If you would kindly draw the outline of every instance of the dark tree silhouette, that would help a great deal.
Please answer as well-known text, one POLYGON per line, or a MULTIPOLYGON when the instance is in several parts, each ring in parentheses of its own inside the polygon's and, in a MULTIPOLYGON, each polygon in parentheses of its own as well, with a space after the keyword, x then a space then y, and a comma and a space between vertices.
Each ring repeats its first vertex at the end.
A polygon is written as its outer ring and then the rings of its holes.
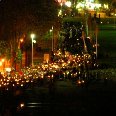
POLYGON ((53 24, 54 26, 57 19, 57 11, 58 5, 56 1, 54 0, 4 0, 0 2, 0 40, 6 40, 8 43, 11 49, 11 53, 15 51, 17 51, 20 39, 22 38, 26 39, 24 45, 27 45, 30 41, 30 37, 29 37, 31 32, 34 32, 38 34, 38 37, 39 39, 45 36, 43 35, 50 29, 53 24))

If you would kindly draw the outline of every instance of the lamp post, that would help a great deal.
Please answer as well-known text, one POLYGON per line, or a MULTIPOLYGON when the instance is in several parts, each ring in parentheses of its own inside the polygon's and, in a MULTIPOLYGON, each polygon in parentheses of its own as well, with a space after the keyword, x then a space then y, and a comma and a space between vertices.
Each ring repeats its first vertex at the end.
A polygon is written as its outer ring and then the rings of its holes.
POLYGON ((52 52, 54 49, 54 39, 53 35, 54 37, 53 32, 53 25, 51 30, 50 28, 50 32, 52 35, 52 52))
POLYGON ((97 40, 98 32, 98 26, 96 25, 95 33, 96 39, 96 58, 97 60, 98 52, 98 38, 97 40))
POLYGON ((35 34, 31 34, 32 44, 32 68, 33 66, 33 44, 35 41, 34 40, 35 34))
POLYGON ((54 49, 54 42, 53 31, 53 25, 52 27, 52 52, 54 49))
POLYGON ((22 55, 23 57, 22 53, 23 55, 22 46, 21 44, 23 43, 24 39, 22 38, 20 38, 18 46, 18 54, 20 62, 20 68, 22 68, 22 55))

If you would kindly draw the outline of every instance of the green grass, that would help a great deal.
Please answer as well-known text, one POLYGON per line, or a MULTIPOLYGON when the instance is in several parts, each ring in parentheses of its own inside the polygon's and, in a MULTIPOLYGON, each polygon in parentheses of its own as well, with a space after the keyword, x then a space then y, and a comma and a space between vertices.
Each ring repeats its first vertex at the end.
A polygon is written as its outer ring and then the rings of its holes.
POLYGON ((116 31, 114 30, 100 30, 98 34, 98 43, 100 44, 100 48, 98 49, 101 49, 102 53, 104 50, 104 54, 105 52, 109 53, 113 53, 111 55, 115 57, 116 57, 116 31))
POLYGON ((100 27, 100 30, 114 30, 115 32, 116 28, 116 24, 104 24, 106 25, 102 24, 98 27, 100 27))
POLYGON ((100 45, 98 49, 98 52, 99 56, 102 56, 102 58, 98 60, 101 60, 99 61, 103 63, 113 65, 111 66, 116 67, 116 29, 114 29, 114 25, 112 24, 106 24, 108 25, 104 24, 105 25, 101 24, 103 25, 99 25, 98 40, 99 45, 100 45))

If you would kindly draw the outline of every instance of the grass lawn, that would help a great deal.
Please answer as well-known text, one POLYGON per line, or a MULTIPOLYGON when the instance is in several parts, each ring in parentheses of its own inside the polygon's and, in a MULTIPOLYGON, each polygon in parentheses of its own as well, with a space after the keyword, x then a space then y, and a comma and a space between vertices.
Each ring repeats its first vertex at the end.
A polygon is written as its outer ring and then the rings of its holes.
POLYGON ((112 30, 113 31, 107 30, 100 30, 98 36, 98 42, 100 45, 99 49, 101 50, 99 51, 103 50, 101 51, 105 53, 106 52, 110 54, 111 52, 111 55, 115 56, 116 54, 116 31, 112 30))
POLYGON ((100 59, 101 61, 108 64, 108 63, 111 64, 116 65, 113 63, 116 63, 116 29, 113 28, 116 27, 116 25, 114 26, 113 24, 109 24, 105 25, 107 24, 103 25, 104 24, 100 25, 99 25, 98 40, 99 46, 98 50, 98 54, 102 56, 102 59, 100 59))

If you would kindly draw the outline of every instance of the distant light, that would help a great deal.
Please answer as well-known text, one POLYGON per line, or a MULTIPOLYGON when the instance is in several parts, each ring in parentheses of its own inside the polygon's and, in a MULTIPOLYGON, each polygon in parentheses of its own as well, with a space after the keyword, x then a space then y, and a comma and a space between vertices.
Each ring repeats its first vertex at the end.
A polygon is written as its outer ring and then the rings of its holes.
POLYGON ((21 103, 20 106, 21 108, 24 107, 24 103, 21 103))
POLYGON ((21 44, 23 42, 23 38, 21 38, 20 40, 21 44))
POLYGON ((5 68, 6 71, 9 72, 11 71, 11 68, 5 68))
POLYGON ((36 43, 36 40, 33 40, 33 43, 36 43))
POLYGON ((104 8, 107 8, 108 10, 108 4, 104 4, 104 8))
POLYGON ((72 2, 68 1, 66 3, 65 1, 65 5, 68 7, 71 7, 71 3, 72 2))
POLYGON ((2 62, 6 61, 4 60, 6 59, 2 59, 2 62))
POLYGON ((51 32, 54 30, 50 29, 50 33, 51 32))
POLYGON ((0 66, 2 66, 2 62, 0 62, 0 66))
POLYGON ((32 40, 35 36, 35 34, 31 34, 31 35, 32 40))

